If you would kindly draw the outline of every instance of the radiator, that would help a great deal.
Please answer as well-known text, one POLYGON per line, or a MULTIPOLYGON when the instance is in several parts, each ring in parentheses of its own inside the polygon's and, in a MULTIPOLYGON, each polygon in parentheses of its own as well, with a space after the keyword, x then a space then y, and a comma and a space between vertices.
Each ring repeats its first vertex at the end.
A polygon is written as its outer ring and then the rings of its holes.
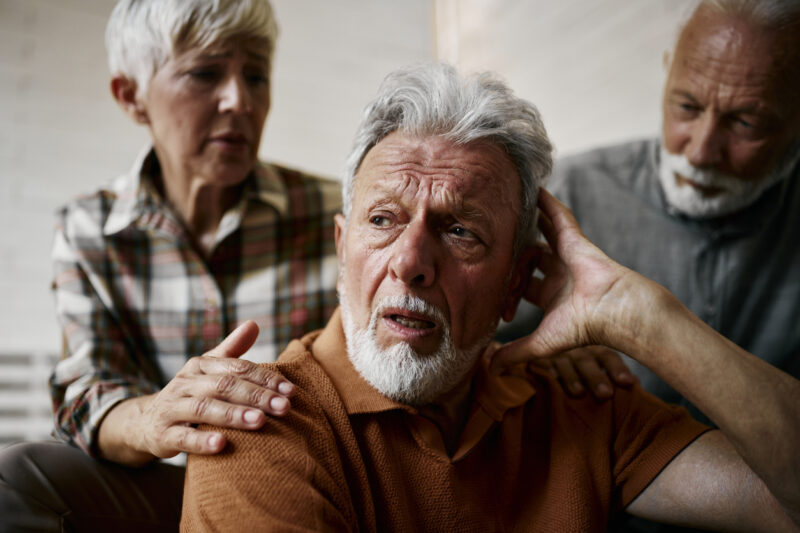
POLYGON ((0 447, 14 442, 45 439, 49 438, 53 426, 47 382, 51 369, 57 359, 57 355, 44 353, 18 354, 0 354, 0 447))

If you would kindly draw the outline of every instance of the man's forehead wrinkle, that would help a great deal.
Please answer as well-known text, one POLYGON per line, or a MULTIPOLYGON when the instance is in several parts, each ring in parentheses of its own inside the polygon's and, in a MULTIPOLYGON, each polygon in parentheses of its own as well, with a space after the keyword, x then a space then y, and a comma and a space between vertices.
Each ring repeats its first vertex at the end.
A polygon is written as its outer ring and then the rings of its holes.
POLYGON ((742 60, 742 54, 752 55, 751 47, 769 49, 759 37, 751 39, 745 37, 739 29, 723 28, 719 30, 696 30, 687 34, 685 41, 679 45, 679 58, 680 66, 688 75, 679 76, 674 80, 673 93, 681 94, 683 92, 694 98, 701 100, 710 96, 716 101, 721 100, 724 105, 732 111, 742 111, 778 113, 781 106, 780 87, 774 83, 774 70, 769 59, 765 58, 761 61, 752 61, 742 60))
MULTIPOLYGON (((688 83, 693 86, 704 85, 718 90, 732 89, 736 90, 751 89, 759 93, 765 88, 768 80, 768 74, 762 71, 722 59, 698 55, 687 55, 682 61, 684 69, 692 73, 688 83)), ((753 99, 761 95, 753 93, 753 99)))
POLYGON ((460 219, 489 224, 491 220, 490 212, 497 209, 514 210, 519 208, 498 194, 490 205, 470 197, 469 191, 476 188, 461 186, 467 183, 457 180, 425 176, 421 177, 412 173, 399 172, 391 175, 387 174, 374 182, 368 195, 369 209, 376 209, 393 204, 405 205, 410 208, 426 204, 426 210, 438 217, 455 216, 460 219))
POLYGON ((723 81, 727 78, 738 83, 743 81, 756 83, 766 77, 765 69, 753 66, 739 60, 741 46, 726 42, 716 34, 710 38, 698 41, 698 46, 685 46, 682 62, 684 67, 705 78, 715 80, 719 75, 723 81))
MULTIPOLYGON (((722 18, 707 15, 698 18, 686 30, 686 34, 680 39, 679 46, 683 52, 685 66, 704 78, 714 76, 722 82, 732 82, 743 87, 751 86, 768 87, 777 72, 784 71, 788 63, 793 63, 798 54, 795 46, 787 45, 787 41, 781 36, 760 28, 754 27, 743 21, 735 18, 722 18)), ((797 36, 792 35, 793 42, 798 42, 797 36)))

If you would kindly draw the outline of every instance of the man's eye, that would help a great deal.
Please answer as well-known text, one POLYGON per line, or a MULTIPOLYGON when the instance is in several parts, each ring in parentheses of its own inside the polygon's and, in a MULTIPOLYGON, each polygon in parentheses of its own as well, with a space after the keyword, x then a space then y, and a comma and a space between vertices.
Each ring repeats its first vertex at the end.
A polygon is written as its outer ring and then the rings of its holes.
POLYGON ((678 108, 681 114, 686 115, 693 115, 697 114, 701 109, 695 104, 683 102, 678 104, 678 108))
POLYGON ((370 223, 375 226, 380 227, 389 227, 391 223, 388 217, 377 215, 370 218, 370 223))
POLYGON ((463 239, 475 239, 478 237, 474 233, 467 229, 462 226, 451 226, 448 231, 450 234, 463 239))

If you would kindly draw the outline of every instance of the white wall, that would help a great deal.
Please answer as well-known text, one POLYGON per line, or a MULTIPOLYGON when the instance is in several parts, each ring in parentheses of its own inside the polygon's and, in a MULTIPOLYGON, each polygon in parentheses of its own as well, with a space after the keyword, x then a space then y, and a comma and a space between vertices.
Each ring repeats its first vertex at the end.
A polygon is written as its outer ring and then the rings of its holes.
POLYGON ((563 155, 591 147, 641 136, 657 134, 660 126, 660 105, 663 53, 671 44, 677 24, 694 2, 690 0, 443 0, 437 0, 437 19, 440 29, 440 55, 467 71, 492 69, 505 78, 518 94, 534 102, 543 114, 545 124, 559 154, 563 155))

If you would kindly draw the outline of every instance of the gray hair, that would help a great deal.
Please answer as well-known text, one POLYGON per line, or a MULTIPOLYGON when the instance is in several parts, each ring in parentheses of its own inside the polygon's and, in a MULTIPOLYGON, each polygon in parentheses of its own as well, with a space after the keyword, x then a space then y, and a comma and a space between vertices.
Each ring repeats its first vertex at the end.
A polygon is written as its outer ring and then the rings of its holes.
POLYGON ((169 59, 179 52, 191 47, 205 48, 233 38, 255 39, 264 43, 264 50, 271 63, 271 59, 278 33, 277 24, 268 0, 120 0, 111 13, 106 30, 106 44, 109 66, 112 76, 121 75, 132 77, 137 81, 137 92, 145 91, 153 74, 169 59))
POLYGON ((516 252, 534 241, 535 234, 536 205, 539 187, 543 185, 552 168, 552 147, 537 109, 533 104, 515 96, 509 87, 490 73, 481 73, 466 77, 460 76, 452 66, 442 63, 430 63, 393 71, 385 78, 372 102, 366 107, 362 121, 357 130, 353 148, 348 159, 343 190, 344 215, 349 218, 356 173, 369 150, 394 131, 414 136, 439 136, 458 145, 484 140, 503 148, 516 169, 520 179, 522 194, 522 206, 514 240, 516 252))

